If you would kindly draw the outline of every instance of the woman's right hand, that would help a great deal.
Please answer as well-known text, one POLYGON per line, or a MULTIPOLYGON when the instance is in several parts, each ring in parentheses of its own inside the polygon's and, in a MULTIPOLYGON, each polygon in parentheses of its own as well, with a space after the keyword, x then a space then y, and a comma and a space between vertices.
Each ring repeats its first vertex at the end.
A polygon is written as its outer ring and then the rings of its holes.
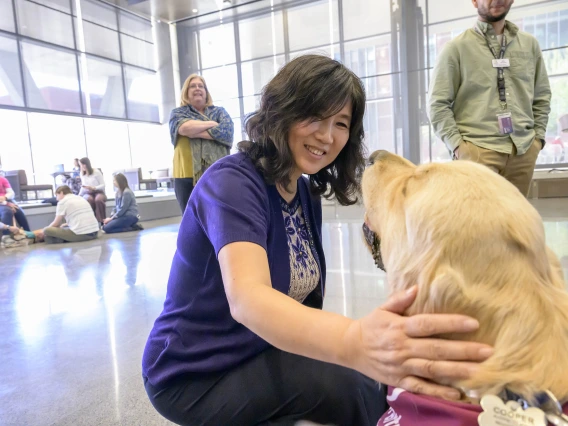
POLYGON ((447 333, 468 333, 476 330, 479 326, 476 320, 462 315, 442 314, 424 314, 407 317, 400 316, 413 302, 418 290, 414 287, 406 292, 395 294, 382 306, 363 318, 352 323, 346 337, 350 352, 348 356, 351 367, 382 383, 416 393, 452 400, 460 399, 460 392, 453 388, 442 385, 452 383, 469 378, 475 374, 479 362, 486 360, 493 352, 492 348, 481 343, 448 340, 429 337, 447 333))

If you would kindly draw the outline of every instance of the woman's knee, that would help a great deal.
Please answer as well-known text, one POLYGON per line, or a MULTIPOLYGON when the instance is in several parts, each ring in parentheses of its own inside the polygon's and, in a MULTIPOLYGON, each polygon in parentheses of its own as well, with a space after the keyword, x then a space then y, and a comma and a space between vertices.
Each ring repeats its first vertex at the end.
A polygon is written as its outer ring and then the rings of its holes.
POLYGON ((97 194, 94 201, 98 205, 106 205, 106 198, 105 196, 101 194, 97 194))

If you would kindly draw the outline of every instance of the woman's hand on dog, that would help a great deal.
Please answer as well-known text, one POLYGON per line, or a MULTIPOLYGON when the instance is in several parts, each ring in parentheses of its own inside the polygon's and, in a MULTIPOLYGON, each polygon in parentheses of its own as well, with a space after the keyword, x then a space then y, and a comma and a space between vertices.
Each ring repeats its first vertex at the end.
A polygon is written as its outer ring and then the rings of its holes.
POLYGON ((453 400, 460 399, 460 392, 452 387, 444 386, 470 378, 476 371, 479 362, 486 360, 493 352, 492 348, 481 343, 448 340, 430 337, 448 333, 468 333, 476 330, 480 326, 476 320, 462 315, 438 314, 424 314, 407 317, 401 316, 413 302, 416 296, 416 286, 409 290, 393 295, 385 304, 367 316, 353 323, 348 333, 351 367, 384 384, 402 388, 408 391, 453 400))

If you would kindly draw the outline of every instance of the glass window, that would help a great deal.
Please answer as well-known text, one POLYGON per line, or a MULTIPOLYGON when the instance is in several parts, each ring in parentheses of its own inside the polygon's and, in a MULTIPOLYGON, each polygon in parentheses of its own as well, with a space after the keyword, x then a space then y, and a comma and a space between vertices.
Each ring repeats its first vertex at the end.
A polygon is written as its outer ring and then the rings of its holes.
POLYGON ((130 139, 130 144, 132 156, 132 163, 133 167, 141 167, 144 175, 146 175, 151 171, 159 169, 167 169, 172 167, 173 163, 173 146, 170 142, 169 128, 167 124, 163 125, 159 125, 144 123, 128 123, 130 139))
POLYGON ((85 143, 85 132, 82 118, 51 114, 28 113, 31 146, 35 171, 35 179, 37 184, 53 184, 53 178, 50 174, 54 169, 57 164, 71 164, 74 158, 80 158, 86 156, 85 143))
MULTIPOLYGON (((122 118, 126 117, 125 111, 124 92, 121 64, 119 64, 92 57, 86 57, 87 65, 87 76, 85 76, 83 83, 83 92, 85 100, 88 98, 91 114, 96 115, 122 118)), ((87 107, 85 111, 90 111, 87 107)))
POLYGON ((246 135, 243 134, 243 128, 240 116, 239 117, 233 118, 234 128, 234 133, 233 146, 231 150, 231 153, 236 153, 237 151, 237 147, 238 143, 246 139, 246 135))
POLYGON ((111 29, 118 30, 117 21, 117 14, 115 9, 100 2, 91 0, 81 0, 81 9, 82 19, 93 22, 111 29))
POLYGON ((76 113, 81 113, 81 103, 80 99, 76 55, 25 41, 21 42, 23 58, 26 91, 29 107, 76 113))
POLYGON ((553 95, 551 102, 551 111, 549 117, 547 129, 547 138, 554 138, 558 137, 565 138, 568 134, 562 132, 558 125, 558 119, 563 115, 568 114, 568 75, 562 75, 564 76, 551 77, 550 82, 551 90, 553 95))
POLYGON ((239 22, 239 32, 241 60, 245 61, 251 59, 269 56, 284 53, 284 36, 282 12, 273 12, 268 15, 256 19, 246 20, 239 22), (259 37, 260 33, 264 36, 259 37))
POLYGON ((338 42, 339 38, 339 31, 337 5, 337 0, 331 0, 327 1, 310 3, 304 6, 293 8, 288 11, 288 21, 290 49, 295 50, 306 49, 313 46, 322 46, 332 44, 338 42))
POLYGON ((203 75, 207 83, 208 88, 214 100, 222 100, 239 97, 238 88, 238 82, 236 65, 229 65, 210 69, 203 70, 203 75))
POLYGON ((0 162, 4 171, 25 169, 29 182, 33 183, 33 171, 29 141, 26 112, 0 109, 0 121, 2 124, 0 127, 0 162))
POLYGON ((241 67, 243 94, 245 96, 259 94, 264 86, 272 79, 285 62, 285 56, 277 56, 275 57, 242 63, 241 67))
POLYGON ((384 100, 368 102, 364 119, 365 141, 369 153, 379 149, 384 149, 395 153, 394 113, 393 115, 393 103, 391 99, 384 100))
POLYGON ((105 178, 106 191, 109 196, 114 193, 112 176, 114 172, 120 169, 130 168, 131 164, 128 129, 127 123, 119 121, 98 119, 84 119, 85 133, 88 156, 93 166, 101 170, 105 178))
POLYGON ((380 33, 389 33, 391 29, 391 23, 390 2, 388 1, 351 0, 343 3, 344 29, 345 40, 365 37, 380 33))
POLYGON ((474 18, 477 14, 475 9, 470 2, 457 3, 453 0, 438 0, 434 1, 431 1, 427 4, 429 5, 428 10, 429 15, 428 19, 430 23, 434 23, 468 17, 474 18), (461 6, 457 6, 458 3, 461 6))
POLYGON ((340 59, 340 48, 338 44, 337 45, 318 47, 312 48, 301 51, 295 51, 290 54, 290 58, 293 59, 299 56, 310 54, 322 55, 338 60, 340 59))
POLYGON ((234 32, 233 23, 216 26, 199 31, 201 62, 201 68, 207 68, 236 62, 235 51, 234 32))
POLYGON ((367 100, 378 99, 392 97, 392 75, 384 75, 386 76, 363 78, 362 80, 366 90, 367 100))
POLYGON ((20 65, 16 40, 10 37, 0 35, 0 104, 15 106, 24 106, 23 92, 20 69, 20 65))
POLYGON ((543 57, 548 75, 561 74, 568 74, 568 48, 563 49, 559 49, 547 51, 543 51, 543 57))
POLYGON ((15 32, 13 11, 12 0, 0 0, 0 29, 5 30, 11 32, 15 32))
POLYGON ((359 77, 371 76, 381 74, 386 74, 392 72, 391 65, 391 50, 390 35, 377 37, 355 41, 356 42, 345 43, 345 65, 355 72, 359 77))
MULTIPOLYGON (((41 0, 37 2, 40 3, 51 8, 70 14, 71 12, 70 5, 70 1, 68 0, 41 0)), ((15 2, 19 2, 26 1, 28 0, 18 0, 15 2)))
POLYGON ((156 122, 160 121, 159 103, 161 102, 160 83, 157 76, 154 72, 142 70, 136 68, 125 66, 125 71, 127 94, 128 118, 138 120, 156 122))
MULTIPOLYGON (((119 61, 120 59, 120 53, 118 36, 118 32, 91 23, 83 20, 83 30, 85 45, 85 50, 86 52, 113 59, 119 61)), ((77 37, 80 32, 77 31, 77 37)))
POLYGON ((260 105, 260 101, 261 97, 259 95, 255 96, 248 96, 243 98, 243 100, 245 116, 249 114, 258 110, 260 105))
POLYGON ((223 107, 228 113, 231 117, 238 117, 240 114, 240 105, 239 98, 234 98, 236 99, 229 99, 218 101, 214 99, 214 105, 217 106, 223 107))
POLYGON ((559 46, 568 46, 568 9, 559 12, 560 16, 559 29, 559 46))
POLYGON ((71 16, 66 14, 25 0, 17 1, 19 29, 22 34, 39 40, 72 48, 74 48, 73 30, 71 16))
POLYGON ((119 18, 120 32, 130 35, 139 39, 144 40, 151 43, 153 41, 152 30, 152 25, 150 21, 141 18, 131 14, 119 10, 119 18))
POLYGON ((154 44, 134 38, 127 35, 121 34, 121 45, 123 57, 123 62, 149 69, 155 69, 154 58, 154 44))

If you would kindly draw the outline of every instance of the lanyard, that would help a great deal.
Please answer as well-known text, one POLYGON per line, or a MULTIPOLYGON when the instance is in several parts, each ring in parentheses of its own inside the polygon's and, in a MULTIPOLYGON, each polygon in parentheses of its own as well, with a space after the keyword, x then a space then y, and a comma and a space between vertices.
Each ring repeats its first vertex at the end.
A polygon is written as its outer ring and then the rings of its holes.
MULTIPOLYGON (((487 37, 476 27, 475 30, 483 36, 485 40, 487 45, 495 59, 503 59, 504 57, 507 46, 506 37, 504 33, 503 33, 500 51, 499 57, 497 53, 487 37)), ((498 76, 497 83, 500 101, 504 109, 506 105, 506 95, 504 73, 504 68, 498 66, 498 76)))

